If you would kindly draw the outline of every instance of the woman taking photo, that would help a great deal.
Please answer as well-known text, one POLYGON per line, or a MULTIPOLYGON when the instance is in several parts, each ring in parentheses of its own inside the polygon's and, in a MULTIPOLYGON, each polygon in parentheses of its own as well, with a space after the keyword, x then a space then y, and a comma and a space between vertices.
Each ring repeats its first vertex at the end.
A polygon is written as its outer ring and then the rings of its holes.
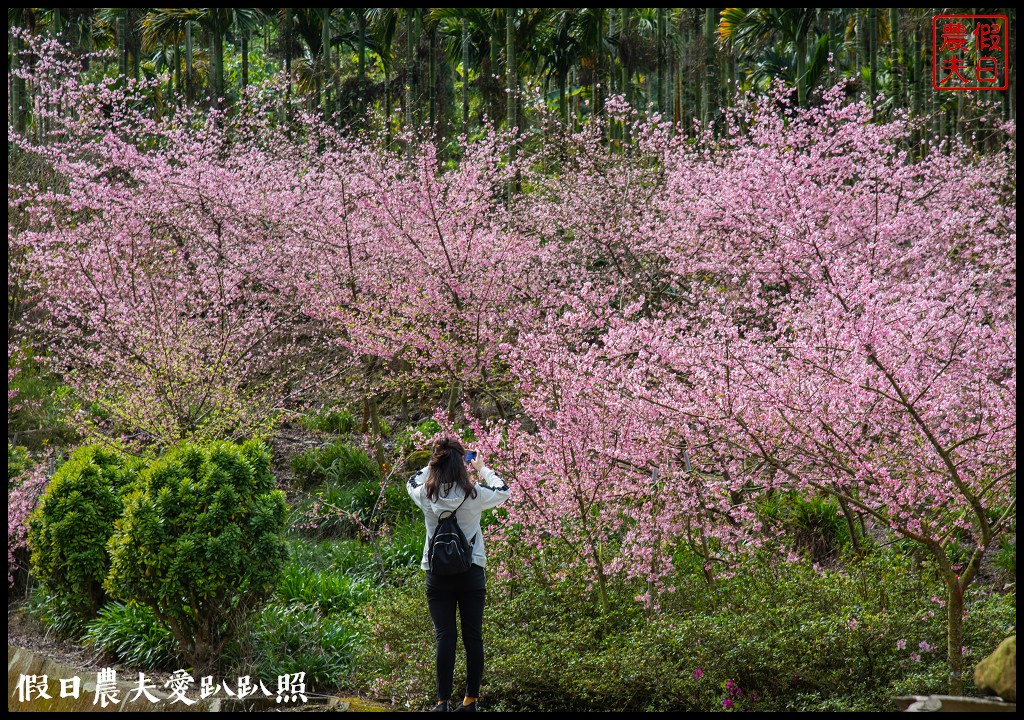
POLYGON ((483 671, 484 654, 482 628, 484 610, 486 553, 480 526, 481 513, 504 502, 511 495, 508 486, 483 464, 483 458, 474 453, 468 454, 457 438, 443 437, 434 441, 429 465, 410 478, 407 487, 410 496, 424 514, 426 533, 421 568, 426 571, 426 591, 429 610, 436 634, 436 676, 437 704, 431 711, 476 711, 483 671), (467 543, 468 569, 452 575, 438 566, 437 553, 430 555, 439 523, 444 531, 448 529, 445 518, 455 517, 467 543), (466 655, 466 689, 463 703, 453 708, 451 700, 456 652, 456 611, 461 618, 462 637, 466 655))

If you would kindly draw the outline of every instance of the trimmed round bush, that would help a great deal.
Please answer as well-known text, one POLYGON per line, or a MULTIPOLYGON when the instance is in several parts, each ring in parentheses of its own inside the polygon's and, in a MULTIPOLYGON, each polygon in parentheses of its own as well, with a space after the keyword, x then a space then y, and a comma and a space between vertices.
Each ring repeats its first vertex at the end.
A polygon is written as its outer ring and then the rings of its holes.
POLYGON ((107 543, 114 531, 114 523, 122 511, 122 496, 138 477, 140 463, 111 450, 96 445, 77 449, 53 476, 37 508, 30 517, 28 535, 33 570, 43 585, 65 611, 82 620, 93 619, 106 600, 103 583, 110 566, 107 543))
POLYGON ((140 479, 137 490, 127 497, 123 515, 110 542, 111 570, 106 584, 110 591, 149 606, 164 627, 172 632, 182 655, 197 672, 215 667, 228 640, 254 609, 260 606, 275 586, 287 556, 283 536, 286 514, 284 494, 275 488, 268 449, 259 442, 242 444, 214 443, 204 446, 186 445, 155 461, 140 479))

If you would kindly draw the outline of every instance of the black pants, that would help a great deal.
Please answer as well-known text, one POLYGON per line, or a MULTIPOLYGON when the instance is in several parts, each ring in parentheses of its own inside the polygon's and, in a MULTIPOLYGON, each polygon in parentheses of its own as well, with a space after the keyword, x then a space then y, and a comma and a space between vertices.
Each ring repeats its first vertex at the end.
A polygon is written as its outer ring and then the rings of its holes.
POLYGON ((436 635, 436 655, 437 699, 450 699, 452 694, 457 641, 456 608, 461 616, 462 637, 466 655, 466 667, 467 673, 465 696, 478 697, 483 670, 484 656, 482 631, 485 597, 485 570, 474 564, 469 571, 456 576, 436 576, 426 572, 426 591, 429 609, 436 635))

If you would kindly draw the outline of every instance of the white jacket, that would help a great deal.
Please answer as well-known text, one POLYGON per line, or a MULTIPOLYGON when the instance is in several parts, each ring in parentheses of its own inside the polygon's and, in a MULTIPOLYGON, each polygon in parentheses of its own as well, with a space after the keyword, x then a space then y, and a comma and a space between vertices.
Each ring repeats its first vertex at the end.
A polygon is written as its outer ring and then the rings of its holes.
POLYGON ((426 534, 421 564, 422 570, 429 570, 428 556, 430 539, 438 524, 439 514, 457 510, 456 519, 466 538, 472 546, 472 563, 481 567, 486 567, 486 556, 483 537, 480 526, 481 513, 485 510, 496 507, 509 498, 510 492, 508 485, 486 466, 479 472, 483 482, 476 485, 476 497, 470 497, 463 502, 465 495, 462 489, 457 485, 452 486, 446 495, 443 488, 436 500, 428 499, 425 486, 429 471, 429 465, 412 476, 407 483, 407 490, 411 498, 424 513, 426 534))

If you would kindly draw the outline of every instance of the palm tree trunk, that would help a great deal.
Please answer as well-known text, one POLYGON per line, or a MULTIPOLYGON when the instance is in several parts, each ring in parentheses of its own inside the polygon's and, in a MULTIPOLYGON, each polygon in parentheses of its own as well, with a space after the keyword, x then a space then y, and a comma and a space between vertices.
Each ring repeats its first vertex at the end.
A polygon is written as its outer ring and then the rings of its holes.
POLYGON ((175 36, 173 50, 173 60, 174 64, 173 75, 173 84, 179 94, 182 88, 181 85, 182 81, 181 66, 181 57, 180 36, 176 32, 175 36))
POLYGON ((899 8, 892 6, 889 10, 890 38, 890 58, 892 71, 896 74, 893 81, 894 107, 899 108, 905 106, 905 99, 906 75, 904 62, 906 53, 901 52, 901 43, 902 37, 899 26, 899 8))
POLYGON ((192 27, 191 23, 186 23, 185 28, 185 59, 186 63, 185 86, 185 90, 186 102, 191 104, 193 100, 194 84, 193 61, 193 50, 192 27))
POLYGON ((406 56, 405 79, 405 123, 407 132, 412 128, 413 64, 413 17, 411 8, 406 10, 406 56))
MULTIPOLYGON (((614 52, 610 48, 606 59, 607 65, 605 75, 605 94, 609 97, 615 93, 615 59, 614 52)), ((615 36, 617 12, 609 8, 608 12, 609 24, 608 35, 610 38, 615 36)), ((612 123, 609 119, 608 128, 608 137, 609 141, 616 139, 618 135, 617 128, 617 123, 612 123)))
POLYGON ((716 66, 714 48, 715 14, 714 8, 705 8, 705 35, 704 39, 705 55, 704 87, 702 94, 702 122, 707 124, 711 118, 715 109, 713 93, 713 89, 716 66))
POLYGON ((23 92, 22 81, 18 74, 21 62, 20 54, 21 46, 20 38, 9 32, 9 66, 11 70, 11 81, 10 110, 9 115, 12 119, 13 125, 17 133, 24 133, 23 92))
POLYGON ((126 21, 126 30, 131 27, 131 41, 130 45, 132 72, 134 79, 138 80, 140 77, 141 43, 141 38, 136 26, 137 17, 134 17, 131 9, 124 10, 128 16, 128 21, 126 21))
POLYGON ((116 25, 118 48, 118 69, 122 79, 127 75, 128 61, 126 17, 123 10, 117 15, 116 25))
POLYGON ((807 104, 807 98, 808 82, 806 76, 807 33, 802 33, 796 39, 796 50, 797 54, 796 63, 796 79, 798 98, 798 105, 805 108, 807 104))
POLYGON ((292 16, 292 8, 285 9, 285 67, 287 79, 286 98, 290 101, 292 93, 292 47, 293 43, 292 36, 292 27, 293 23, 292 16))
POLYGON ((658 8, 657 15, 657 83, 658 87, 657 92, 657 103, 658 111, 663 115, 667 112, 666 99, 666 59, 667 31, 666 8, 658 8))
POLYGON ((222 32, 218 29, 211 29, 210 33, 211 47, 211 53, 213 60, 213 97, 210 99, 214 107, 220 107, 222 99, 224 95, 224 37, 222 32))
POLYGON ((875 102, 878 91, 878 33, 877 29, 878 17, 878 8, 869 8, 868 13, 868 25, 867 30, 869 69, 869 94, 871 102, 875 102))
POLYGON ((462 109, 463 133, 468 135, 469 129, 469 68, 470 48, 468 24, 467 20, 464 16, 461 21, 462 41, 462 109))
POLYGON ((437 125, 438 112, 437 103, 437 70, 436 29, 431 31, 429 38, 428 49, 428 113, 429 125, 432 133, 436 133, 437 125))
POLYGON ((365 9, 359 8, 357 18, 359 36, 358 45, 358 96, 357 100, 359 112, 364 113, 366 109, 367 102, 366 73, 366 18, 365 9))
POLYGON ((514 8, 506 8, 506 88, 508 93, 507 102, 507 126, 510 130, 516 127, 516 97, 517 91, 516 62, 516 47, 514 29, 514 8))
POLYGON ((486 105, 487 113, 493 121, 497 121, 501 109, 498 100, 502 83, 498 80, 500 61, 500 49, 502 45, 502 40, 500 36, 500 30, 494 22, 492 22, 490 36, 489 59, 490 65, 486 72, 480 72, 480 86, 481 96, 487 99, 486 105))
POLYGON ((923 90, 922 65, 920 56, 921 52, 919 41, 919 31, 915 26, 911 39, 911 55, 909 64, 912 69, 912 82, 911 89, 912 95, 911 100, 912 112, 915 117, 920 117, 922 109, 923 90))
POLYGON ((414 32, 416 40, 416 54, 415 58, 416 72, 416 88, 417 102, 415 103, 416 119, 416 127, 422 127, 424 123, 422 101, 422 79, 423 75, 422 68, 422 55, 421 48, 423 31, 422 24, 422 12, 417 12, 414 17, 414 32))
POLYGON ((567 72, 559 72, 558 78, 559 98, 559 107, 563 125, 567 130, 569 117, 568 111, 567 94, 567 72))
POLYGON ((321 54, 323 79, 322 88, 322 109, 325 120, 329 118, 331 114, 330 79, 333 74, 332 69, 330 20, 330 8, 321 8, 322 40, 321 54))
POLYGON ((241 36, 241 87, 243 94, 249 82, 249 30, 243 29, 241 36))

